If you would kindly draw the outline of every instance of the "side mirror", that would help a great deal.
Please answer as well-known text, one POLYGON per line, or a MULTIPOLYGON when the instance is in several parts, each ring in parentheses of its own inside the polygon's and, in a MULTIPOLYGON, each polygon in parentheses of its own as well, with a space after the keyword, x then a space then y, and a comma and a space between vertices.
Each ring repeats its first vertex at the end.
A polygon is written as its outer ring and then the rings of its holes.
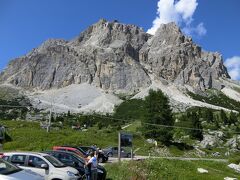
POLYGON ((41 168, 47 170, 49 169, 49 166, 46 164, 41 164, 41 168))

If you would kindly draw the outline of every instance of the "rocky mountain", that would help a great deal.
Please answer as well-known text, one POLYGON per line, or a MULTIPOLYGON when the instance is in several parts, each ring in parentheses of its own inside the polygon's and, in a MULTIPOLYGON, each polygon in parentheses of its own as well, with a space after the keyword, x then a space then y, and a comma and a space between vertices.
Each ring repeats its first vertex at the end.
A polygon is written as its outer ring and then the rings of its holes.
MULTIPOLYGON (((158 30, 154 36, 149 35, 140 28, 134 25, 130 25, 122 24, 116 21, 110 22, 102 19, 90 27, 73 40, 69 41, 52 39, 45 42, 39 47, 33 50, 25 56, 12 60, 4 71, 0 75, 0 84, 9 84, 27 91, 27 95, 31 97, 36 106, 40 103, 50 104, 50 94, 67 94, 53 103, 60 109, 74 109, 78 111, 89 109, 92 110, 102 111, 99 107, 104 107, 107 103, 110 113, 115 105, 121 102, 121 100, 113 100, 116 96, 123 95, 135 95, 143 92, 150 87, 167 88, 166 95, 173 90, 172 94, 180 94, 186 98, 191 99, 185 92, 190 91, 196 93, 202 93, 208 89, 216 89, 221 90, 227 87, 240 86, 233 84, 223 62, 222 56, 218 53, 206 52, 199 46, 194 43, 191 38, 184 35, 175 23, 163 24, 158 30), (76 94, 85 94, 87 97, 75 98, 66 105, 66 99, 77 96, 76 94), (88 87, 96 90, 94 92, 86 94, 88 87), (69 87, 76 88, 75 91, 70 91, 69 87)), ((185 103, 178 98, 170 97, 171 102, 175 102, 185 103)), ((108 111, 106 107, 104 111, 108 111)))

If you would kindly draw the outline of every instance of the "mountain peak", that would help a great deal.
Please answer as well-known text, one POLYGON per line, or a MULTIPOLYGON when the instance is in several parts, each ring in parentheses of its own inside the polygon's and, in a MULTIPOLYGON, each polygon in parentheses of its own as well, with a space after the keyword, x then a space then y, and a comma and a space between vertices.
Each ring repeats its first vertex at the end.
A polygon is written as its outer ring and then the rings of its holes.
POLYGON ((17 86, 46 89, 54 87, 63 87, 72 84, 90 83, 108 91, 114 91, 123 92, 129 94, 139 91, 140 88, 147 87, 153 80, 149 77, 153 75, 158 79, 164 79, 172 83, 183 85, 187 84, 203 91, 209 88, 215 88, 220 89, 221 85, 217 80, 221 77, 229 77, 226 69, 223 64, 221 55, 203 52, 200 47, 192 42, 191 38, 186 37, 175 23, 162 24, 154 36, 151 36, 135 25, 123 24, 116 21, 110 22, 104 19, 100 20, 85 30, 75 39, 69 42, 62 40, 49 40, 44 43, 38 48, 23 58, 16 59, 4 72, 0 77, 0 81, 5 82, 9 82, 17 86))
POLYGON ((170 32, 168 31, 176 33, 181 33, 181 31, 178 25, 174 22, 172 22, 165 24, 161 24, 157 31, 157 32, 161 31, 159 32, 165 32, 167 31, 170 32))
MULTIPOLYGON (((155 83, 157 87, 162 87, 162 81, 169 88, 173 87, 183 89, 189 88, 193 91, 201 93, 208 89, 214 88, 220 90, 225 86, 224 82, 220 80, 224 78, 229 78, 228 72, 223 64, 223 60, 220 54, 216 53, 202 51, 201 47, 193 43, 191 38, 185 36, 175 23, 162 24, 153 37, 135 25, 123 24, 115 20, 111 22, 102 19, 88 28, 77 37, 70 41, 51 39, 45 42, 39 47, 33 50, 25 56, 13 60, 8 66, 0 75, 0 83, 11 84, 15 86, 30 90, 41 90, 41 92, 49 92, 47 90, 56 88, 60 90, 67 89, 70 93, 72 97, 76 97, 74 93, 84 92, 88 90, 71 92, 75 84, 81 89, 85 83, 106 94, 101 99, 96 99, 94 104, 99 106, 99 100, 105 102, 105 96, 107 94, 117 94, 132 95, 152 87, 155 83)), ((84 99, 77 104, 87 104, 84 99)), ((61 101, 64 103, 66 94, 61 101)), ((94 109, 90 105, 89 109, 94 109)))
POLYGON ((120 23, 116 20, 115 20, 111 22, 104 19, 100 19, 99 21, 88 28, 80 34, 80 36, 75 39, 71 42, 75 45, 80 46, 84 44, 84 46, 89 46, 87 45, 98 47, 105 47, 103 48, 109 47, 109 46, 113 48, 116 47, 116 48, 121 47, 127 44, 130 44, 138 49, 139 49, 139 46, 142 46, 150 36, 146 33, 142 29, 135 25, 132 25, 120 23))

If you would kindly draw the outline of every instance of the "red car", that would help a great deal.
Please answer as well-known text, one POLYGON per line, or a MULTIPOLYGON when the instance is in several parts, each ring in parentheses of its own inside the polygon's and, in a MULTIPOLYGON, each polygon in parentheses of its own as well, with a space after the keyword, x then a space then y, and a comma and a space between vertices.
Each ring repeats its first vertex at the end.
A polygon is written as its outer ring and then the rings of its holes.
POLYGON ((78 149, 73 147, 63 146, 55 146, 54 145, 53 150, 65 151, 74 153, 78 155, 83 158, 86 158, 87 156, 85 152, 82 152, 78 149))

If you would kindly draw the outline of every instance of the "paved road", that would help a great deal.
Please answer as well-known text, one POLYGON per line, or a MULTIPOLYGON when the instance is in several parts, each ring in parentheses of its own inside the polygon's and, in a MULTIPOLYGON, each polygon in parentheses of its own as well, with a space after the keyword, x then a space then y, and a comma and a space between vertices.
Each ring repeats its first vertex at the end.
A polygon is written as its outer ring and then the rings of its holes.
MULTIPOLYGON (((182 160, 188 160, 192 161, 196 160, 209 161, 224 162, 228 162, 228 160, 226 159, 207 158, 194 158, 178 157, 150 157, 151 158, 156 158, 167 159, 182 160)), ((141 158, 145 159, 148 158, 150 158, 148 157, 150 156, 137 156, 136 158, 142 159, 141 158)))
MULTIPOLYGON (((147 156, 135 156, 133 160, 142 160, 152 158, 168 159, 179 160, 195 161, 200 161, 198 160, 205 161, 209 161, 224 162, 228 162, 228 160, 226 159, 221 159, 205 158, 193 158, 177 157, 161 157, 149 156, 151 157, 147 156)), ((109 157, 109 159, 107 163, 114 163, 118 162, 118 158, 113 157, 109 157)), ((132 159, 130 158, 121 158, 121 161, 129 161, 132 159)), ((106 163, 102 164, 103 165, 106 163)))

